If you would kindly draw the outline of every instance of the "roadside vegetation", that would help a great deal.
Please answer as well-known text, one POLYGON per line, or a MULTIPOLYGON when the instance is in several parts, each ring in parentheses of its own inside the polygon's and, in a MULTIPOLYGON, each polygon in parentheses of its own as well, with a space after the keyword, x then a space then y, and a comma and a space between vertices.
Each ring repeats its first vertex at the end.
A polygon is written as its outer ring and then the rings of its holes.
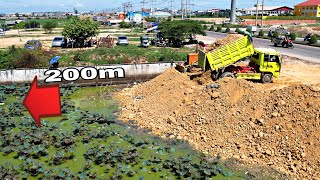
POLYGON ((50 59, 57 55, 61 56, 60 62, 60 66, 65 67, 69 66, 84 65, 99 65, 116 64, 127 63, 150 62, 159 62, 182 61, 186 60, 188 53, 192 52, 192 49, 186 48, 175 49, 171 48, 165 48, 149 47, 148 49, 139 47, 135 45, 130 45, 126 46, 117 46, 114 48, 98 48, 83 50, 67 51, 61 52, 54 49, 48 50, 33 50, 35 51, 26 50, 22 48, 18 48, 14 46, 8 49, 0 51, 0 69, 30 68, 48 68, 50 59))

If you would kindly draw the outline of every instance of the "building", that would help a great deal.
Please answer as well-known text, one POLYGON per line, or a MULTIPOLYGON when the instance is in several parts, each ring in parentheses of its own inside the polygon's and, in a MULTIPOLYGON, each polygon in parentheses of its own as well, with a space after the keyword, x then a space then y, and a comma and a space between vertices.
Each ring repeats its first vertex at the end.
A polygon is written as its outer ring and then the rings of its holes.
POLYGON ((320 17, 320 0, 308 0, 308 1, 301 3, 293 7, 295 8, 294 14, 297 16, 301 16, 316 17, 320 17))
MULTIPOLYGON (((258 5, 258 15, 262 15, 262 14, 266 16, 276 16, 288 14, 292 14, 294 10, 295 9, 285 6, 263 6, 262 8, 261 4, 259 7, 258 5)), ((248 15, 253 16, 257 14, 257 7, 253 7, 251 8, 243 9, 242 12, 244 15, 248 15)))

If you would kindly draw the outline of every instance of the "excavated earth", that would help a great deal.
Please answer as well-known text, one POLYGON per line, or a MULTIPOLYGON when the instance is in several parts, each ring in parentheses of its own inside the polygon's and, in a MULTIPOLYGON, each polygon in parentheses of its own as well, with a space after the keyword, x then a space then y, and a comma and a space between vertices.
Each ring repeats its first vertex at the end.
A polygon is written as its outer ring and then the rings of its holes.
POLYGON ((303 63, 286 58, 283 68, 283 75, 272 84, 264 84, 244 80, 230 79, 221 79, 217 81, 207 81, 202 86, 196 81, 191 79, 185 74, 180 73, 171 68, 151 81, 125 89, 116 95, 119 100, 121 107, 120 119, 126 122, 135 121, 142 128, 149 129, 155 134, 165 138, 184 140, 190 143, 195 149, 214 156, 220 156, 224 159, 234 158, 249 166, 262 166, 276 170, 286 177, 291 177, 301 179, 320 179, 320 122, 320 79, 311 77, 320 77, 320 66, 303 63), (300 67, 310 68, 312 76, 303 83, 301 79, 296 80, 290 72, 294 70, 299 71, 300 67))

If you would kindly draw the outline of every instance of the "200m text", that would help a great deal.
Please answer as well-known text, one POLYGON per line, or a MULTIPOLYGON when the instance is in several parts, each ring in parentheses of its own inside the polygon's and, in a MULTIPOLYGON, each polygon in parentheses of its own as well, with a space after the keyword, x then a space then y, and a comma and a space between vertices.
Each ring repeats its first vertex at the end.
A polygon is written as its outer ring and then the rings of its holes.
POLYGON ((70 82, 76 81, 80 79, 85 80, 93 80, 97 78, 102 79, 104 79, 125 78, 125 72, 123 68, 114 68, 98 69, 94 67, 86 67, 81 69, 73 68, 69 68, 62 70, 55 69, 53 70, 47 70, 45 73, 46 76, 48 76, 45 80, 46 83, 57 82, 67 81, 70 82))

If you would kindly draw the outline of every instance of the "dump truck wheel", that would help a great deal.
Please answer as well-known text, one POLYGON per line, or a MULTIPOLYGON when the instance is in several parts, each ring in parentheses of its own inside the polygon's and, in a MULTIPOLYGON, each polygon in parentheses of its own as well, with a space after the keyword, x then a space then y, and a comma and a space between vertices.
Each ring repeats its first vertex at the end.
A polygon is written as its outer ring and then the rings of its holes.
POLYGON ((271 74, 264 74, 261 80, 262 80, 262 83, 271 83, 273 78, 273 75, 271 74))
POLYGON ((234 74, 230 72, 226 72, 224 73, 219 77, 222 78, 235 78, 234 74))

